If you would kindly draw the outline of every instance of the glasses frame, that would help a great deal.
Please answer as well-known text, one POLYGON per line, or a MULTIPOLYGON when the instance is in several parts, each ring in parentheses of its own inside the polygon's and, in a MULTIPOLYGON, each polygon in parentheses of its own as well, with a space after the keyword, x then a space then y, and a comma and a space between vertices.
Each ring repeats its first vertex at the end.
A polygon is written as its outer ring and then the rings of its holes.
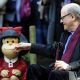
POLYGON ((60 18, 60 20, 64 21, 62 20, 67 16, 71 14, 72 13, 69 13, 65 15, 60 18))

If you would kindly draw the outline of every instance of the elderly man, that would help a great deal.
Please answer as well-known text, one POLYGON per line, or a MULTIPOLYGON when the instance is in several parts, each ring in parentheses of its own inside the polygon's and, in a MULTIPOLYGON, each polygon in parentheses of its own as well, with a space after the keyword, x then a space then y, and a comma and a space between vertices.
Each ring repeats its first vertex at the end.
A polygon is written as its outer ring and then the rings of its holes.
POLYGON ((40 55, 44 55, 54 59, 54 63, 50 65, 46 68, 40 65, 30 65, 28 71, 28 80, 69 80, 69 72, 73 74, 72 75, 74 78, 75 80, 79 75, 80 77, 80 6, 78 4, 74 3, 69 3, 71 4, 68 4, 62 7, 61 12, 61 18, 60 22, 63 23, 64 27, 64 30, 68 32, 63 33, 60 40, 60 43, 57 44, 55 43, 51 45, 41 45, 37 44, 25 43, 21 43, 18 45, 16 47, 17 50, 26 49, 26 50, 30 49, 30 51, 40 55))

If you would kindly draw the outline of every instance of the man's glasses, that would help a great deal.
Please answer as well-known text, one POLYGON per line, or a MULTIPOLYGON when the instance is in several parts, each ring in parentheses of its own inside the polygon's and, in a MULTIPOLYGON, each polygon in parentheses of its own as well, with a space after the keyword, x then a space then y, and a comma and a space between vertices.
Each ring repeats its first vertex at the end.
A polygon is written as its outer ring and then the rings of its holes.
POLYGON ((69 13, 60 18, 60 20, 64 21, 62 20, 67 16, 71 14, 72 13, 69 13))

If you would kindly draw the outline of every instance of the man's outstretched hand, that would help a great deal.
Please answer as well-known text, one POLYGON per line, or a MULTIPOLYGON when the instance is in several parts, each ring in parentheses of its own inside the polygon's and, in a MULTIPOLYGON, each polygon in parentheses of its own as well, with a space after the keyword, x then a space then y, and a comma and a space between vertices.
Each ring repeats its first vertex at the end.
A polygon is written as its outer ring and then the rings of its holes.
POLYGON ((17 50, 18 51, 25 50, 29 50, 31 46, 31 43, 24 43, 22 42, 18 44, 15 46, 16 51, 17 50))

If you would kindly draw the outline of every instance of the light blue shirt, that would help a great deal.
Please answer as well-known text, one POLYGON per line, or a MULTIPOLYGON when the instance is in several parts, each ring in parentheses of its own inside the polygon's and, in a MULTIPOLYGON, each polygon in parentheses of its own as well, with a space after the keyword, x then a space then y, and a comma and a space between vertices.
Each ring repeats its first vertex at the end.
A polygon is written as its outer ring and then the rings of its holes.
POLYGON ((68 38, 66 43, 65 46, 63 53, 64 54, 68 44, 74 32, 71 32, 71 33, 68 38))

